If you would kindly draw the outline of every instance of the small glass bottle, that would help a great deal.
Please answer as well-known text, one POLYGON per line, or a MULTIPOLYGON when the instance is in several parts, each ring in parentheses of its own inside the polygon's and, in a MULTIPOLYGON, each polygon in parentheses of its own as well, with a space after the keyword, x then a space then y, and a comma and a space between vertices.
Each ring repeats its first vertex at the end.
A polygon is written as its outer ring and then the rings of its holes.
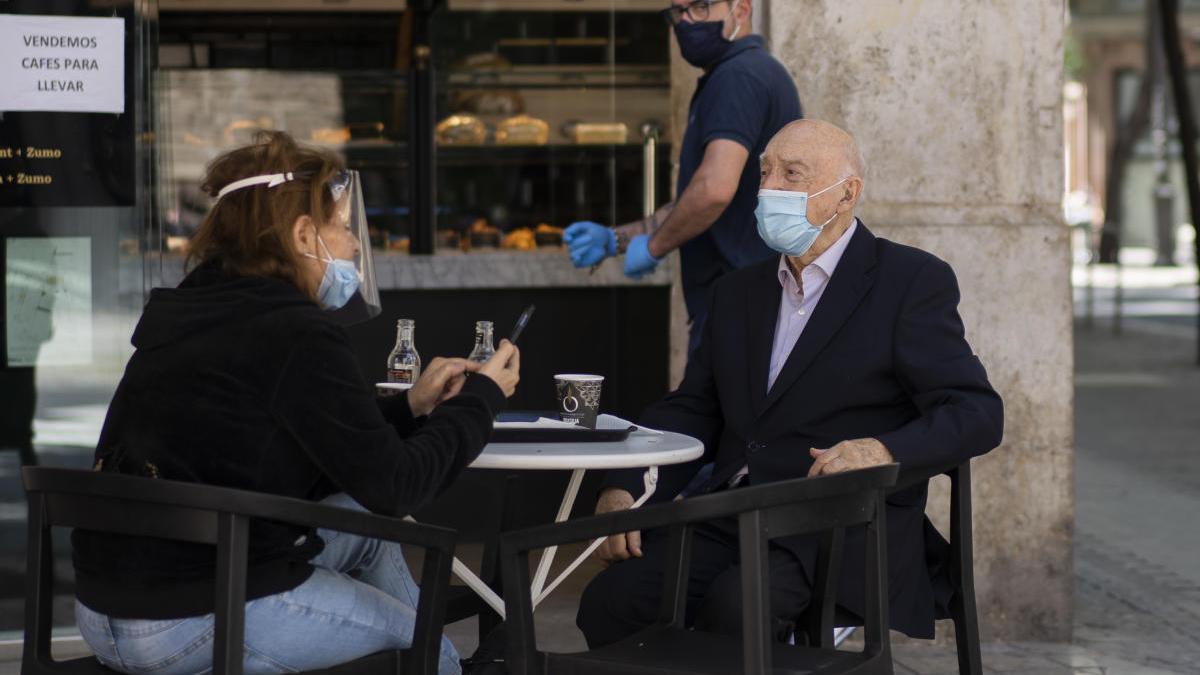
POLYGON ((388 382, 395 383, 413 384, 420 377, 421 369, 421 361, 415 346, 415 321, 410 319, 400 319, 397 323, 397 340, 393 349, 388 358, 388 382))
POLYGON ((477 321, 475 327, 475 340, 474 347, 468 358, 471 361, 483 363, 487 361, 493 356, 494 352, 493 323, 490 321, 477 321))

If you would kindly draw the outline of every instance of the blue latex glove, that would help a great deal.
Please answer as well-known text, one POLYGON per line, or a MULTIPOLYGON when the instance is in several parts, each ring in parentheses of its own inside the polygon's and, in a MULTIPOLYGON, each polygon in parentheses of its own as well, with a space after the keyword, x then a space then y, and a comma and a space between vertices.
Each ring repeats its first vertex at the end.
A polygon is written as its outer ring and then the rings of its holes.
POLYGON ((629 242, 625 254, 624 272, 626 276, 636 280, 654 271, 660 259, 653 257, 648 250, 649 235, 644 234, 633 237, 629 242))
POLYGON ((564 231, 563 237, 568 249, 568 254, 574 266, 578 268, 590 267, 607 257, 615 255, 617 244, 615 234, 612 229, 591 221, 581 221, 570 224, 564 231))

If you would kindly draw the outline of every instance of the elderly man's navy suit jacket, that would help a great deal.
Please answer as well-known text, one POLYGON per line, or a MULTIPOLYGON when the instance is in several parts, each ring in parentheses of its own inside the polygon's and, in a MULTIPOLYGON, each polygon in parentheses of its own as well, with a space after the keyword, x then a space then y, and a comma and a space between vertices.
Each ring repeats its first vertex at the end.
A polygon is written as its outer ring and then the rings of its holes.
MULTIPOLYGON (((926 252, 878 238, 860 223, 813 313, 771 390, 767 390, 768 368, 782 291, 775 259, 731 273, 715 287, 700 345, 690 360, 681 386, 643 414, 643 424, 695 436, 705 442, 705 456, 695 462, 662 469, 655 501, 676 497, 704 463, 714 463, 712 476, 699 491, 705 493, 725 483, 748 464, 751 485, 805 476, 812 463, 809 448, 828 448, 848 439, 877 438, 904 468, 928 466, 982 455, 1000 444, 1003 425, 1002 403, 966 340, 957 307, 960 298, 955 274, 945 262, 926 252)), ((925 484, 889 496, 887 514, 891 626, 915 637, 932 637, 936 602, 934 577, 946 545, 924 518, 925 484)), ((857 613, 863 606, 863 532, 848 532, 837 601, 857 613)), ((814 537, 797 537, 774 542, 797 553, 812 579, 816 545, 814 537)), ((641 470, 610 472, 605 484, 641 494, 641 470)))

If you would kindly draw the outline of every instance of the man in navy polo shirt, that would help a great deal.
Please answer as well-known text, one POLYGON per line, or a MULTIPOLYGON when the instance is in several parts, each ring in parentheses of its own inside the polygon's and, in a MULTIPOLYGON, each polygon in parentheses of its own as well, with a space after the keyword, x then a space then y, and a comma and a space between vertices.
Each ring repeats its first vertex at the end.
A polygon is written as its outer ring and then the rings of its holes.
POLYGON ((681 251, 683 292, 690 319, 689 352, 695 348, 705 317, 711 285, 724 274, 776 256, 757 235, 754 213, 759 183, 758 158, 778 129, 802 116, 796 87, 784 67, 767 52, 762 37, 751 34, 752 0, 672 0, 672 6, 662 12, 674 29, 683 58, 704 71, 690 105, 688 124, 681 146, 676 198, 647 218, 612 229, 589 221, 573 223, 563 233, 573 265, 587 268, 610 256, 625 254, 624 273, 635 280, 654 270, 662 258, 677 248, 681 251))

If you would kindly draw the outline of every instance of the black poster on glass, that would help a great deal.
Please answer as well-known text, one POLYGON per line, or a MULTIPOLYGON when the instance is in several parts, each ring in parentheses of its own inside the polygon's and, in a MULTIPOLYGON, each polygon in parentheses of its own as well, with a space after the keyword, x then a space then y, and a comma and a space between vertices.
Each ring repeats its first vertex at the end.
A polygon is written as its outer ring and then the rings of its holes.
POLYGON ((135 126, 138 34, 135 25, 132 0, 0 0, 0 36, 10 46, 0 49, 0 87, 22 86, 21 96, 0 93, 0 207, 63 207, 134 206, 136 195, 135 126), (119 112, 67 112, 71 107, 87 107, 79 102, 86 97, 117 99, 119 112), (102 18, 110 20, 93 31, 89 22, 56 21, 56 17, 102 18), (5 101, 23 100, 22 105, 43 106, 54 110, 5 110, 5 101), (113 58, 113 24, 118 30, 116 39, 123 42, 123 58, 113 58))

